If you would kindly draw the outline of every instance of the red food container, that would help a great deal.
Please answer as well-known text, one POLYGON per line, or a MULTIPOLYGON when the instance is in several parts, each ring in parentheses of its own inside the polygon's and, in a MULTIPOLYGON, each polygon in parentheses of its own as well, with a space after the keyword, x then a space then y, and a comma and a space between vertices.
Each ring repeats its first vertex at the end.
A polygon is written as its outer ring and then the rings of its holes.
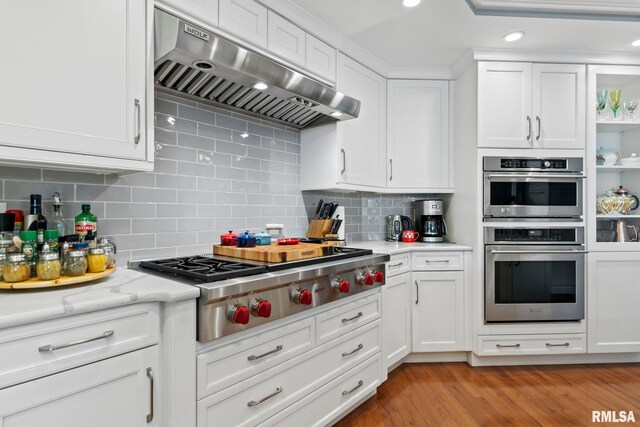
POLYGON ((222 246, 237 246, 237 239, 238 235, 232 232, 232 230, 229 230, 229 232, 220 236, 220 241, 222 246))

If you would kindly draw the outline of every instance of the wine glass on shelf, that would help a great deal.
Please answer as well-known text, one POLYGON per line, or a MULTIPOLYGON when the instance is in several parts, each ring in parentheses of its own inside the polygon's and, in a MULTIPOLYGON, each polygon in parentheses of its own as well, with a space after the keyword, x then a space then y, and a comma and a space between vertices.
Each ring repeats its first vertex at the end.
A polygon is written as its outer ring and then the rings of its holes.
POLYGON ((597 100, 596 107, 597 115, 597 119, 601 119, 607 104, 608 91, 606 90, 601 90, 597 91, 597 100))
POLYGON ((626 100, 625 100, 623 104, 624 108, 627 110, 629 117, 630 120, 633 121, 635 120, 635 111, 637 110, 638 104, 638 98, 631 98, 626 100))
POLYGON ((613 118, 616 119, 618 118, 617 113, 621 103, 621 90, 619 89, 614 89, 616 90, 612 90, 609 92, 610 98, 610 106, 613 114, 613 118))

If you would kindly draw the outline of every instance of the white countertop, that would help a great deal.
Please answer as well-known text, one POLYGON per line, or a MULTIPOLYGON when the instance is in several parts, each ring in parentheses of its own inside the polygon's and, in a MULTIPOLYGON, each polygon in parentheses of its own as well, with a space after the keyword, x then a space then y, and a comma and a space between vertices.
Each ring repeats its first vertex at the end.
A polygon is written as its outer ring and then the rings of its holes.
POLYGON ((121 268, 108 277, 92 283, 37 290, 0 290, 0 329, 77 314, 89 312, 143 302, 173 302, 197 298, 200 292, 198 288, 126 268, 121 268))
POLYGON ((415 251, 471 251, 472 247, 449 242, 437 243, 425 243, 419 242, 411 243, 376 241, 366 241, 362 242, 354 242, 348 245, 356 248, 369 249, 379 253, 387 253, 391 255, 401 253, 415 251))

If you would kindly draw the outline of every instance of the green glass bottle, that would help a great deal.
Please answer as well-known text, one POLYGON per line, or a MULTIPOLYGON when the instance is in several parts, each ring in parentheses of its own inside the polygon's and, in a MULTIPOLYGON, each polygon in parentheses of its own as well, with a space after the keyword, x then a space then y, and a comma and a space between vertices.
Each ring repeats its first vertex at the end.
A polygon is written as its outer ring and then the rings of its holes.
POLYGON ((81 213, 75 217, 75 234, 81 236, 86 236, 90 234, 94 236, 97 235, 97 217, 90 212, 91 206, 88 204, 83 204, 81 213))

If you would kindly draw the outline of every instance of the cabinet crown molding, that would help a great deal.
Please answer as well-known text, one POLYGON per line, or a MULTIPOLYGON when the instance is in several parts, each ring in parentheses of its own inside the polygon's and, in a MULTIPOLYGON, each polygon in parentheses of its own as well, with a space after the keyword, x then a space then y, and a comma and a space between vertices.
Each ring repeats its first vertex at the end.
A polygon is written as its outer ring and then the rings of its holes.
POLYGON ((597 1, 579 0, 564 0, 551 2, 547 0, 467 0, 467 2, 476 15, 529 16, 550 16, 557 17, 594 19, 636 20, 640 15, 640 4, 635 0, 601 0, 597 1))
POLYGON ((582 51, 568 50, 534 49, 506 49, 474 48, 472 51, 474 61, 511 61, 528 62, 561 63, 594 64, 638 65, 640 65, 640 56, 636 54, 619 52, 582 51))

